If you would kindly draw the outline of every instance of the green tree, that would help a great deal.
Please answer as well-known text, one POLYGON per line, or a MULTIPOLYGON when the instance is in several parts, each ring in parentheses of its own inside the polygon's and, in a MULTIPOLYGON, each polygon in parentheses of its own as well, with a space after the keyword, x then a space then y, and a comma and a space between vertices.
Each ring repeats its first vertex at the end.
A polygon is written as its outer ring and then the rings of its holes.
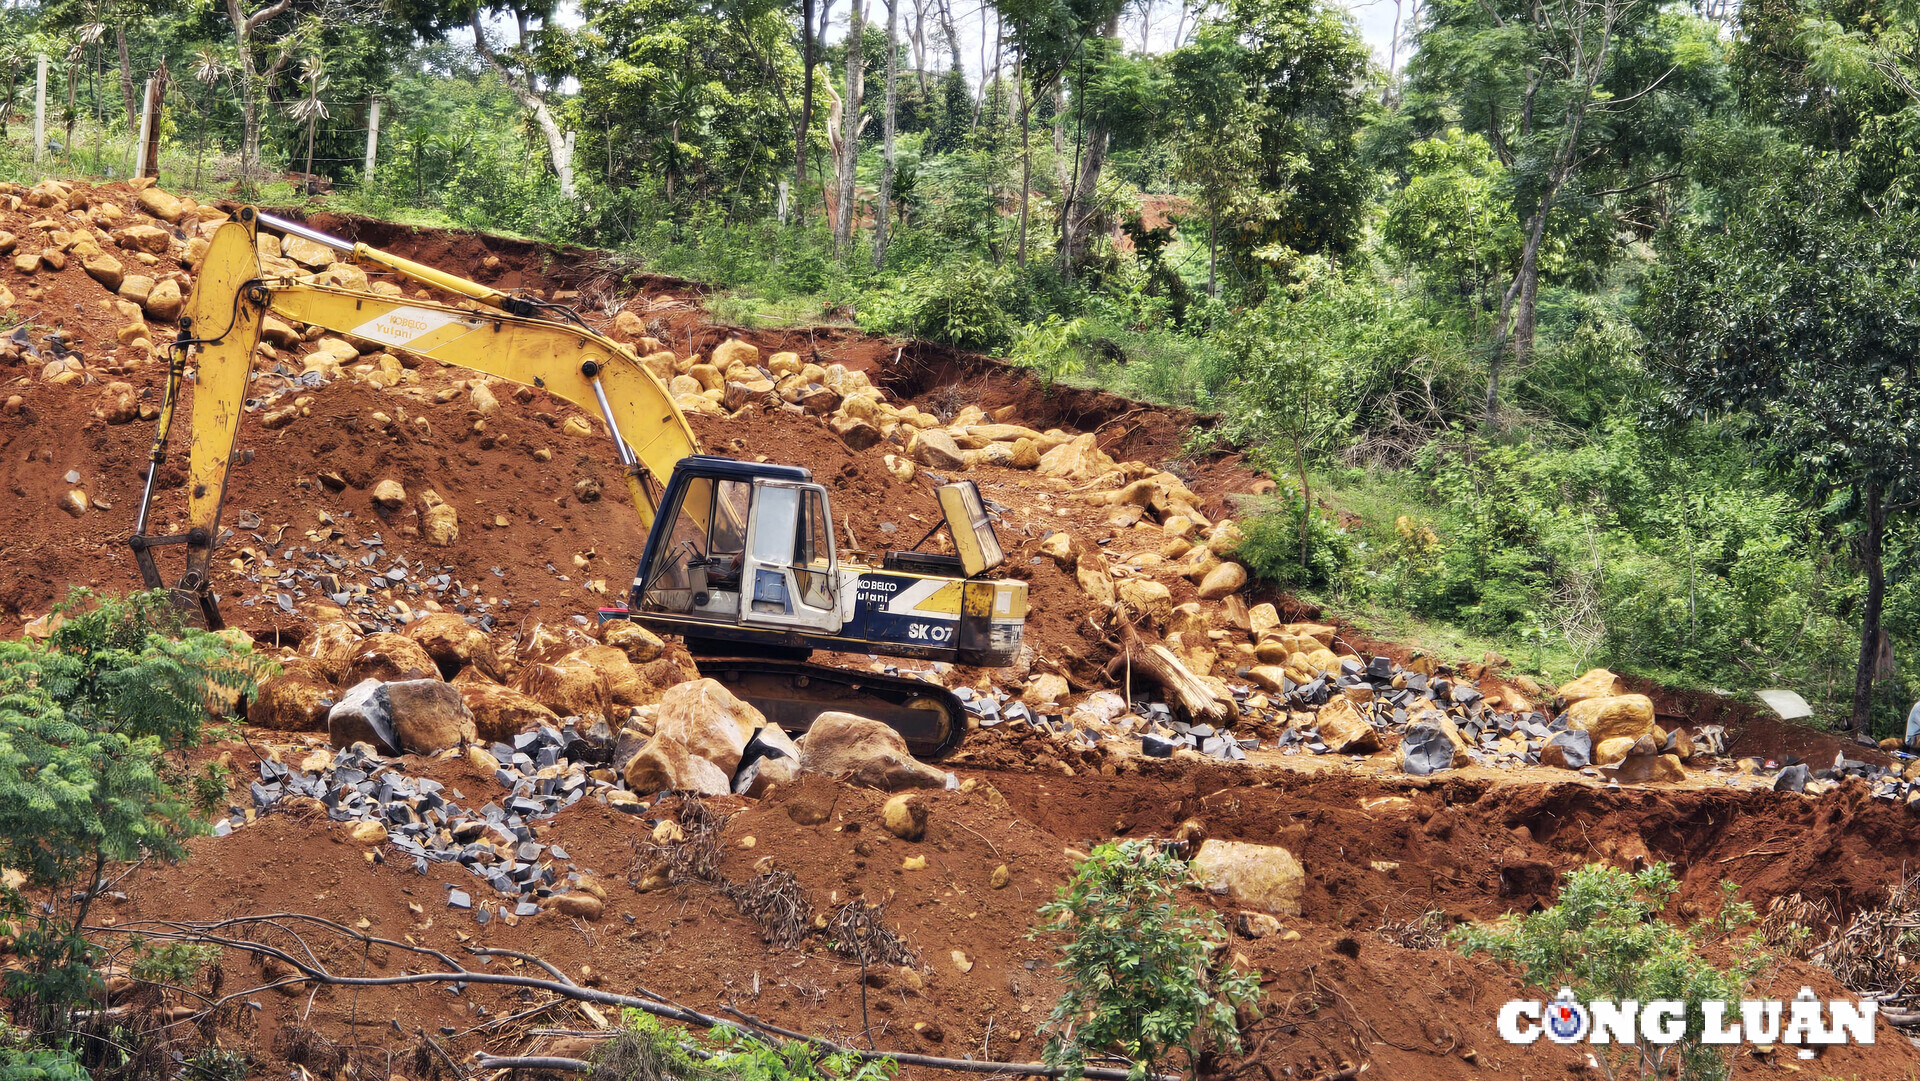
POLYGON ((475 51, 499 76, 537 126, 547 146, 549 164, 554 170, 562 196, 570 200, 576 197, 573 143, 568 139, 563 118, 555 106, 556 84, 579 73, 575 68, 584 47, 571 30, 554 22, 555 0, 459 0, 450 4, 431 0, 392 0, 389 10, 395 19, 429 40, 444 39, 449 33, 471 33, 475 51), (491 15, 509 20, 515 30, 514 39, 503 45, 494 45, 486 27, 491 15))
POLYGON ((1323 0, 1228 0, 1226 20, 1245 49, 1242 78, 1257 119, 1259 188, 1267 198, 1236 238, 1234 253, 1251 280, 1257 268, 1288 252, 1345 256, 1354 251, 1360 240, 1360 220, 1368 201, 1371 177, 1360 155, 1360 137, 1371 107, 1365 91, 1371 54, 1344 10, 1323 0))
POLYGON ((589 47, 578 67, 581 91, 570 112, 579 118, 581 161, 603 164, 606 184, 649 188, 658 179, 679 214, 693 201, 766 205, 772 188, 784 171, 792 95, 799 89, 802 63, 783 13, 760 4, 695 6, 651 0, 589 0, 581 9, 588 22, 582 41, 589 47))
POLYGON ((1506 927, 1468 926, 1454 940, 1469 957, 1479 952, 1519 966, 1527 983, 1553 994, 1565 985, 1580 999, 1674 1000, 1686 1003, 1686 1034, 1676 1044, 1660 1045, 1641 1039, 1633 1045, 1596 1046, 1610 1077, 1640 1076, 1647 1081, 1677 1075, 1687 1081, 1717 1081, 1729 1074, 1725 1051, 1701 1042, 1705 1027, 1702 1001, 1740 999, 1743 986, 1765 966, 1769 958, 1744 942, 1743 960, 1722 971, 1699 955, 1699 947, 1710 937, 1724 937, 1755 919, 1752 906, 1733 901, 1733 891, 1724 891, 1719 911, 1694 925, 1693 934, 1659 918, 1679 890, 1669 865, 1661 863, 1634 874, 1596 864, 1567 874, 1556 905, 1521 917, 1506 927))
POLYGON ((1920 215, 1910 209, 1859 204, 1856 162, 1809 158, 1803 176, 1780 182, 1721 229, 1699 229, 1676 242, 1669 264, 1656 270, 1642 304, 1650 362, 1664 366, 1685 408, 1730 418, 1812 505, 1823 507, 1845 522, 1868 588, 1859 612, 1860 644, 1849 725, 1856 737, 1866 738, 1887 584, 1883 556, 1890 519, 1907 522, 1920 500, 1920 292, 1920 215))
POLYGON ((1510 279, 1524 240, 1512 213, 1507 172, 1483 136, 1454 130, 1442 138, 1417 141, 1411 145, 1412 174, 1405 185, 1388 197, 1380 227, 1382 241, 1419 269, 1427 282, 1472 304, 1476 312, 1491 305, 1494 285, 1510 279))
POLYGON ((1231 28, 1213 23, 1201 28, 1192 43, 1168 56, 1166 81, 1172 106, 1165 117, 1172 143, 1178 148, 1177 177, 1193 188, 1207 214, 1208 240, 1207 294, 1217 296, 1218 241, 1224 215, 1249 195, 1260 168, 1260 116, 1248 99, 1242 75, 1249 58, 1231 28))
POLYGON ((1673 140, 1649 138, 1644 129, 1656 128, 1667 137, 1683 129, 1691 114, 1679 106, 1696 87, 1695 68, 1714 68, 1717 52, 1696 47, 1687 16, 1672 16, 1651 0, 1489 0, 1440 0, 1430 6, 1409 71, 1409 108, 1429 114, 1437 127, 1454 123, 1482 135, 1513 176, 1512 193, 1523 236, 1519 258, 1500 300, 1489 362, 1485 411, 1489 420, 1498 413, 1500 381, 1509 356, 1522 362, 1533 352, 1539 288, 1551 238, 1572 205, 1635 192, 1677 178, 1673 140), (1584 182, 1598 172, 1617 180, 1611 189, 1584 182))
POLYGON ((109 863, 150 856, 170 860, 185 854, 181 842, 201 828, 186 800, 174 789, 163 755, 195 744, 206 719, 252 689, 258 662, 217 635, 185 628, 163 592, 99 599, 79 590, 55 611, 65 620, 44 644, 30 638, 0 643, 0 864, 22 871, 30 884, 50 890, 50 904, 29 906, 9 890, 9 915, 24 928, 15 941, 29 964, 6 975, 5 991, 44 1024, 56 1024, 61 1008, 91 995, 93 950, 80 933, 109 863))
POLYGON ((1144 1079, 1174 1048, 1185 1049, 1196 1061, 1210 1046, 1233 1052, 1239 1048, 1236 1008, 1253 1006, 1259 995, 1259 974, 1225 967, 1226 932, 1217 915, 1178 905, 1177 897, 1186 879, 1188 865, 1146 841, 1125 841, 1100 845, 1076 868, 1072 881, 1038 911, 1045 922, 1030 935, 1056 931, 1070 936, 1057 963, 1068 984, 1047 1021, 1054 1034, 1045 1050, 1048 1063, 1068 1066, 1070 1076, 1079 1076, 1088 1055, 1113 1048, 1133 1060, 1132 1076, 1144 1079))

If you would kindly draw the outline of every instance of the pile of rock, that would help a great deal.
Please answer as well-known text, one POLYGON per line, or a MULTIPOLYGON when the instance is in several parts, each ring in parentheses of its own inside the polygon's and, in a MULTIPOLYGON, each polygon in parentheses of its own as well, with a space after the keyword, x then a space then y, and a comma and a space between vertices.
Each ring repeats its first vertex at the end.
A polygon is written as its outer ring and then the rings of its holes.
MULTIPOLYGON (((498 917, 508 923, 537 914, 545 903, 570 915, 585 915, 586 899, 567 897, 570 882, 561 878, 568 855, 564 848, 539 842, 533 826, 591 795, 604 795, 609 783, 590 777, 584 763, 570 761, 565 755, 594 747, 570 727, 560 731, 544 727, 493 749, 509 764, 495 767, 494 777, 509 794, 472 812, 461 804, 468 797, 431 779, 407 774, 398 762, 362 742, 338 751, 316 750, 291 767, 275 757, 259 763, 261 778, 250 785, 251 807, 215 824, 215 835, 224 836, 275 808, 291 813, 320 813, 345 826, 351 841, 372 846, 390 846, 411 859, 414 871, 425 876, 434 864, 458 864, 484 881, 497 897, 476 902, 470 893, 449 885, 447 903, 452 908, 473 910, 478 923, 498 917)), ((493 756, 473 747, 475 761, 493 756)))
POLYGON ((1763 786, 1777 791, 1819 796, 1848 785, 1863 786, 1872 798, 1920 808, 1920 759, 1907 758, 1893 765, 1882 765, 1848 757, 1840 751, 1830 766, 1820 769, 1792 754, 1776 761, 1750 757, 1739 758, 1734 764, 1729 784, 1736 786, 1763 786))
POLYGON ((363 633, 368 624, 326 601, 298 606, 314 623, 300 649, 281 651, 282 674, 264 682, 247 713, 251 724, 288 732, 324 729, 343 692, 366 680, 447 680, 472 717, 479 739, 504 740, 542 724, 558 725, 561 717, 587 716, 611 723, 625 717, 634 707, 656 703, 667 688, 698 676, 692 659, 677 647, 670 655, 660 639, 631 622, 619 621, 598 629, 598 639, 572 626, 556 629, 539 623, 515 640, 488 634, 489 617, 445 612, 419 614, 398 633, 381 630, 363 633))
POLYGON ((1471 680, 1444 673, 1422 660, 1409 668, 1382 654, 1363 662, 1355 657, 1340 658, 1338 670, 1298 684, 1287 674, 1275 690, 1293 710, 1314 709, 1310 715, 1291 714, 1294 723, 1280 736, 1279 745, 1286 752, 1369 754, 1394 748, 1404 771, 1418 776, 1469 764, 1493 767, 1544 766, 1581 771, 1623 782, 1683 780, 1685 760, 1722 751, 1720 729, 1664 730, 1657 725, 1650 698, 1624 692, 1616 676, 1599 668, 1560 688, 1558 713, 1533 705, 1519 689, 1484 695, 1471 680))
MULTIPOLYGON (((957 787, 953 776, 913 760, 899 734, 879 722, 843 713, 825 713, 797 743, 715 681, 701 678, 675 686, 662 698, 649 733, 583 718, 537 725, 484 747, 475 738, 473 718, 450 685, 431 680, 367 681, 355 685, 329 712, 329 740, 338 750, 317 749, 291 768, 276 757, 261 763, 261 779, 250 786, 253 806, 218 823, 215 833, 225 835, 271 808, 312 811, 346 824, 355 842, 397 847, 422 875, 435 863, 459 863, 487 882, 501 900, 476 903, 468 892, 450 888, 449 905, 474 910, 479 921, 528 917, 548 904, 570 916, 597 918, 605 895, 568 887, 555 864, 568 858, 565 850, 539 843, 533 825, 587 798, 640 817, 668 793, 758 798, 809 773, 885 790, 957 787), (493 779, 505 794, 474 812, 463 807, 464 794, 402 771, 400 755, 464 756, 493 779)), ((593 876, 582 870, 570 881, 577 886, 593 876)))

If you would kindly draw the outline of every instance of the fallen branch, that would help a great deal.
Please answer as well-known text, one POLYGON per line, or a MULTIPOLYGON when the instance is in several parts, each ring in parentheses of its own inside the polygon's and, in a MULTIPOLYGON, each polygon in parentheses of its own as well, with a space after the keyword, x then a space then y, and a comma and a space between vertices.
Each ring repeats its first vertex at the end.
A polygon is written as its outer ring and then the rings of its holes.
MULTIPOLYGON (((278 913, 203 923, 151 920, 84 928, 95 934, 138 934, 149 940, 196 942, 274 959, 294 970, 300 979, 319 985, 357 988, 435 983, 499 985, 535 989, 577 1001, 634 1010, 701 1028, 740 1028, 737 1023, 662 999, 638 997, 583 987, 566 980, 469 970, 441 951, 368 935, 334 921, 306 914, 278 913), (270 944, 218 933, 223 929, 253 924, 277 926, 281 920, 296 920, 320 926, 361 943, 381 945, 433 958, 448 966, 448 971, 408 973, 392 976, 342 976, 325 969, 317 959, 309 960, 270 944)), ((867 1051, 776 1027, 727 1008, 750 1027, 800 1042, 826 1055, 844 1054, 866 1061, 890 1060, 898 1064, 969 1073, 1043 1077, 1065 1077, 1067 1068, 1038 1062, 1022 1063, 953 1059, 882 1050, 867 1051)), ((585 1060, 540 1056, 498 1057, 481 1054, 481 1068, 500 1069, 521 1068, 583 1073, 591 1067, 585 1060)), ((1129 1081, 1129 1070, 1095 1067, 1082 1071, 1091 1081, 1129 1081)), ((1149 1075, 1147 1081, 1181 1081, 1176 1075, 1149 1075)), ((497 955, 517 956, 509 951, 488 951, 497 955)))
POLYGON ((1165 646, 1157 643, 1149 645, 1129 626, 1123 630, 1125 652, 1130 665, 1162 687, 1170 700, 1177 705, 1196 723, 1209 723, 1223 727, 1230 722, 1231 714, 1227 703, 1203 680, 1189 669, 1165 646))
POLYGON ((553 1056, 494 1056, 483 1053, 477 1056, 477 1065, 482 1069, 498 1070, 529 1069, 569 1072, 589 1072, 593 1066, 588 1060, 553 1056))

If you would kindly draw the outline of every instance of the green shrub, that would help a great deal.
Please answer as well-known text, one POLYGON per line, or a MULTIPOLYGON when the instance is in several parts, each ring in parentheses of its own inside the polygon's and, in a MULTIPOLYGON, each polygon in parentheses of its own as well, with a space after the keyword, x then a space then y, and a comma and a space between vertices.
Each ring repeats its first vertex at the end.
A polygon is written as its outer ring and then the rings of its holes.
POLYGON ((1354 539, 1317 505, 1310 508, 1290 477, 1281 486, 1279 498, 1247 502, 1242 509, 1263 508, 1239 521, 1241 539, 1226 552, 1261 580, 1285 587, 1324 587, 1343 592, 1359 555, 1354 539))
POLYGON ((1081 374, 1084 369, 1085 321, 1079 318, 1065 320, 1050 314, 1043 322, 1025 324, 1015 332, 1009 359, 1014 363, 1040 372, 1046 385, 1081 374))
POLYGON ((163 592, 97 598, 81 589, 54 610, 63 621, 44 643, 28 638, 0 643, 0 865, 16 868, 55 899, 50 906, 29 906, 10 890, 0 901, 22 928, 16 942, 25 965, 7 974, 3 990, 40 1023, 50 1025, 64 1007, 92 994, 94 949, 78 932, 107 864, 149 856, 169 860, 184 855, 183 840, 203 828, 183 796, 167 782, 162 755, 194 745, 208 717, 251 690, 261 662, 214 634, 185 628, 163 592))
POLYGON ((1699 1004, 1706 1000, 1738 1000, 1745 985, 1771 961, 1753 937, 1733 952, 1742 959, 1726 970, 1716 967, 1698 953, 1709 939, 1723 939, 1755 920, 1752 906, 1734 900, 1734 886, 1725 882, 1719 909, 1685 930, 1659 917, 1679 889, 1669 864, 1661 863, 1635 874, 1595 864, 1566 874, 1557 905, 1516 919, 1507 928, 1467 927, 1455 933, 1455 942, 1468 957, 1480 952, 1519 966, 1527 983, 1552 995, 1565 985, 1580 999, 1682 1000, 1687 1004, 1686 1035, 1676 1044, 1594 1045, 1593 1052, 1606 1059, 1608 1077, 1640 1076, 1649 1080, 1677 1074, 1687 1081, 1716 1081, 1729 1073, 1725 1050, 1701 1043, 1705 1021, 1699 1004))
POLYGON ((849 1053, 823 1055, 805 1042, 793 1041, 777 1044, 737 1028, 717 1028, 699 1036, 664 1026, 658 1019, 639 1010, 623 1010, 621 1034, 603 1043, 594 1055, 594 1076, 654 1081, 891 1081, 898 1064, 887 1058, 871 1060, 849 1053))
POLYGON ((1019 306, 1013 273, 984 260, 972 259, 933 269, 916 270, 903 275, 893 287, 869 292, 858 317, 862 329, 876 333, 909 335, 966 348, 991 352, 1001 350, 1010 340, 1015 322, 1008 310, 1019 306))
POLYGON ((1067 983, 1046 1024, 1052 1031, 1045 1059, 1079 1077, 1089 1055, 1113 1049, 1133 1060, 1132 1077, 1143 1078, 1172 1050, 1180 1047, 1196 1060, 1209 1049, 1239 1050, 1236 1008, 1253 1006, 1259 996, 1259 974, 1226 968, 1227 933, 1217 915, 1175 903, 1188 874, 1186 864, 1145 841, 1125 841, 1097 846, 1056 899, 1038 909, 1044 922, 1028 937, 1054 932, 1070 935, 1057 966, 1067 983))

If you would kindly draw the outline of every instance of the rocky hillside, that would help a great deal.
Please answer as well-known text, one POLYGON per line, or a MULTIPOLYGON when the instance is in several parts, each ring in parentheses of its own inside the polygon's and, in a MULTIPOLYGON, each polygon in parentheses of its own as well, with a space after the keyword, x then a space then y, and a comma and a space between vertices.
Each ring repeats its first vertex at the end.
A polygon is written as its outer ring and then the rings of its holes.
MULTIPOLYGON (((435 950, 492 971, 549 963, 584 986, 649 991, 699 1009, 735 1008, 784 1026, 924 1054, 1026 1060, 1057 989, 1046 944, 1022 937, 1077 855, 1113 836, 1167 838, 1196 859, 1194 903, 1216 907, 1237 930, 1233 960, 1266 973, 1244 1066, 1275 1077, 1498 1076, 1581 1065, 1572 1052, 1498 1045, 1486 1003, 1513 996, 1518 980, 1407 929, 1551 902, 1557 872, 1591 861, 1675 860, 1691 905, 1732 875, 1756 904, 1803 890, 1852 908, 1880 904, 1917 833, 1900 773, 1801 736, 1792 742, 1724 703, 1686 700, 1600 671, 1547 688, 1495 657, 1438 657, 1379 643, 1251 581, 1234 556, 1246 499, 1271 486, 1234 458, 1182 459, 1181 436, 1199 419, 1089 391, 1049 390, 988 360, 831 329, 751 331, 709 325, 693 286, 639 276, 596 255, 321 216, 313 224, 496 285, 572 305, 654 370, 711 452, 804 465, 830 489, 843 556, 909 547, 939 521, 933 486, 966 475, 987 497, 1011 572, 1030 584, 1029 648, 1011 669, 976 670, 855 655, 834 662, 901 670, 956 689, 968 702, 971 733, 950 759, 920 764, 873 721, 838 715, 798 742, 768 727, 677 643, 594 611, 622 601, 643 538, 602 425, 549 395, 309 327, 269 319, 249 395, 214 582, 234 631, 280 666, 247 706, 245 738, 204 749, 235 769, 231 808, 182 865, 135 870, 107 926, 131 931, 235 919, 282 950, 295 932, 257 922, 275 911, 310 915, 322 969, 400 975, 435 950), (846 919, 887 931, 849 954, 846 919)), ((3 192, 8 388, 0 430, 8 534, 0 539, 0 627, 37 632, 70 586, 137 587, 126 538, 144 474, 172 328, 208 236, 229 213, 153 189, 52 183, 3 192)), ((261 1065, 355 1076, 451 1076, 479 1052, 580 1053, 602 1017, 528 985, 313 987, 310 972, 237 944, 224 954, 225 986, 257 989, 210 1012, 127 985, 120 998, 165 1023, 247 1047, 261 1065)), ((265 273, 396 294, 425 292, 336 261, 328 248, 261 235, 265 273)), ((1901 1042, 1827 1052, 1823 1074, 1890 1077, 1912 1061, 1901 1042)), ((182 528, 185 481, 176 462, 160 473, 155 532, 182 528)), ((1792 975, 1838 995, 1832 976, 1800 965, 1792 975)))

